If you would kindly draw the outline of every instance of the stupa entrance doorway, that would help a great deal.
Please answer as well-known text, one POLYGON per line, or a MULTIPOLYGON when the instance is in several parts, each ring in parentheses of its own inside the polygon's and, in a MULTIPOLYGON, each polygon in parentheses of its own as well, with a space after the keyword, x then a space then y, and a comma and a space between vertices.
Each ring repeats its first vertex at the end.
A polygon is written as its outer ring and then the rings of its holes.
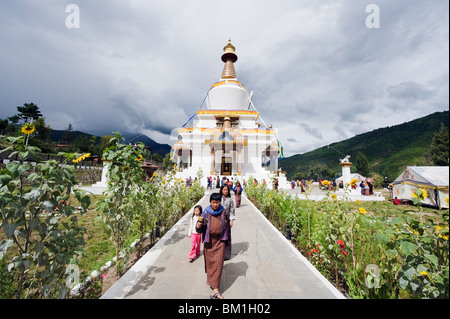
POLYGON ((232 158, 230 157, 222 157, 221 170, 221 175, 228 176, 232 175, 232 158))

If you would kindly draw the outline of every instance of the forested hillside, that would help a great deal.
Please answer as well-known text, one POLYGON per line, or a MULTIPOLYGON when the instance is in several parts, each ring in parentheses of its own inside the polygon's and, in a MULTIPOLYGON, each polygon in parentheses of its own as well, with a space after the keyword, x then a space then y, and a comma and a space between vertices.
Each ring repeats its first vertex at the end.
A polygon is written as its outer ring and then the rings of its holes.
MULTIPOLYGON (((343 141, 325 146, 310 152, 293 156, 280 160, 280 166, 287 174, 288 178, 334 178, 341 175, 341 168, 338 160, 344 156, 336 151, 351 155, 351 162, 355 163, 358 151, 366 156, 369 163, 370 174, 385 177, 390 181, 396 178, 407 165, 433 165, 428 151, 435 132, 439 130, 442 122, 448 130, 449 122, 449 111, 434 113, 425 117, 398 125, 379 129, 359 135, 343 141)), ((354 164, 351 171, 356 172, 354 164)))

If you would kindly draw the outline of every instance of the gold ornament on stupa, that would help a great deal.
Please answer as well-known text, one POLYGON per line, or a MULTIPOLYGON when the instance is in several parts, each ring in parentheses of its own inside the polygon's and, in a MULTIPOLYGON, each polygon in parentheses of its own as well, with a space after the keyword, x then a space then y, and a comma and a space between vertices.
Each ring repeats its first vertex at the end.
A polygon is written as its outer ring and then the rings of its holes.
POLYGON ((231 43, 231 39, 229 39, 228 43, 224 48, 224 53, 223 53, 221 58, 224 63, 225 63, 224 68, 222 74, 222 78, 236 78, 236 73, 235 71, 234 64, 238 59, 238 58, 235 52, 235 48, 231 43))

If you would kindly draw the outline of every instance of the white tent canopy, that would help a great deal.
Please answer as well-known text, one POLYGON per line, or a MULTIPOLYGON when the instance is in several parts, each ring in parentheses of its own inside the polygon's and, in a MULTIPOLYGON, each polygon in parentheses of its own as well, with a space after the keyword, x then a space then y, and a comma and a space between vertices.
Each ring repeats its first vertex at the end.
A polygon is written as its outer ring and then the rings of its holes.
POLYGON ((393 181, 392 196, 404 200, 412 200, 412 194, 419 188, 425 189, 429 195, 428 198, 423 200, 422 203, 427 205, 436 206, 440 208, 448 208, 449 206, 446 199, 449 195, 449 166, 409 166, 393 181))
MULTIPOLYGON (((354 179, 358 179, 357 180, 358 185, 361 181, 365 181, 366 179, 367 178, 363 176, 358 173, 351 173, 350 176, 350 180, 354 179)), ((336 179, 336 183, 339 184, 341 180, 342 182, 343 180, 343 176, 340 176, 340 177, 336 179)))

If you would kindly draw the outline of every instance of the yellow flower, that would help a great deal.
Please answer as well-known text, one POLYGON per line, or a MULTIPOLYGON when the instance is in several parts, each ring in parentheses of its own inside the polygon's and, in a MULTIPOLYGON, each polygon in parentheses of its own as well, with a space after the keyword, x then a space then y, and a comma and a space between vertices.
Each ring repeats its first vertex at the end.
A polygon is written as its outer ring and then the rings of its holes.
POLYGON ((363 202, 361 200, 357 199, 356 202, 357 204, 361 204, 363 202))
POLYGON ((411 194, 415 198, 420 199, 424 199, 428 198, 428 194, 426 190, 421 188, 420 188, 411 194))
POLYGON ((331 183, 327 180, 323 180, 325 181, 322 181, 322 185, 327 186, 331 183))
POLYGON ((419 232, 415 230, 412 229, 411 226, 408 226, 408 229, 414 234, 419 235, 419 232))
POLYGON ((85 159, 89 157, 90 157, 91 154, 89 153, 87 153, 83 155, 74 160, 73 163, 77 163, 84 160, 85 159))
POLYGON ((444 240, 449 240, 449 234, 448 236, 449 227, 447 227, 442 225, 438 225, 437 227, 436 225, 436 232, 437 232, 439 237, 442 238, 446 239, 444 240), (447 231, 447 235, 441 235, 440 232, 441 229, 446 229, 447 231))
POLYGON ((359 209, 360 213, 365 214, 367 214, 367 212, 363 207, 359 207, 359 209))
POLYGON ((422 195, 424 199, 427 198, 428 198, 428 194, 426 190, 424 189, 419 189, 422 191, 422 195))
POLYGON ((337 200, 337 195, 336 194, 332 194, 331 197, 331 199, 336 200, 337 200))
POLYGON ((139 161, 140 161, 144 158, 142 157, 144 156, 140 155, 134 160, 139 161))
POLYGON ((353 186, 357 183, 357 179, 355 178, 351 180, 350 184, 353 186))
POLYGON ((35 127, 32 125, 28 123, 23 126, 21 131, 26 135, 32 134, 35 130, 35 127))
POLYGON ((449 204, 449 196, 446 196, 445 199, 448 206, 449 204))
POLYGON ((152 176, 152 177, 156 177, 157 176, 157 172, 155 171, 152 176))
POLYGON ((427 276, 426 277, 431 280, 429 275, 426 271, 422 271, 419 273, 423 276, 427 276))

